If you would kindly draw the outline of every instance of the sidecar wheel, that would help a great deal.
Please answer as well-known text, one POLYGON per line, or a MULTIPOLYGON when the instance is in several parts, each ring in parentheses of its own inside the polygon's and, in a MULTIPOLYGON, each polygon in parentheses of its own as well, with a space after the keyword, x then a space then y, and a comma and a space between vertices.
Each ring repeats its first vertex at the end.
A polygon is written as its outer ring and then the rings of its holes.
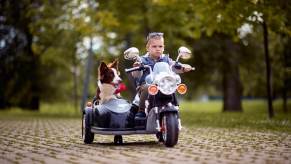
POLYGON ((85 128, 84 141, 85 144, 91 144, 93 142, 94 138, 94 133, 93 133, 89 130, 91 129, 85 128))
POLYGON ((83 137, 85 145, 86 144, 91 144, 93 142, 94 138, 94 133, 91 132, 90 117, 90 115, 89 114, 85 114, 84 125, 85 123, 84 133, 84 137, 83 137))
POLYGON ((121 135, 115 135, 114 138, 114 144, 119 145, 119 144, 123 144, 123 139, 121 135))
POLYGON ((164 141, 163 141, 165 146, 170 147, 172 147, 177 144, 178 140, 179 131, 178 126, 178 121, 177 114, 175 113, 165 113, 162 117, 162 137, 164 141))

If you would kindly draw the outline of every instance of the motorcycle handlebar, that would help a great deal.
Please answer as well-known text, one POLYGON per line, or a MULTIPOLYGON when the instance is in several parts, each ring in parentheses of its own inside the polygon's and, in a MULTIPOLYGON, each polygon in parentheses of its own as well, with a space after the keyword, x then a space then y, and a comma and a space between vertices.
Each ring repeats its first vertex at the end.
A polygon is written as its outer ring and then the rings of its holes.
POLYGON ((138 67, 136 67, 125 69, 125 72, 128 73, 135 71, 140 71, 144 69, 144 67, 142 66, 138 67))
POLYGON ((174 68, 177 69, 181 69, 182 67, 182 65, 178 63, 175 63, 174 68))
MULTIPOLYGON (((178 69, 182 69, 182 64, 181 64, 177 62, 173 65, 174 68, 180 70, 178 69)), ((195 70, 195 69, 196 68, 191 66, 191 69, 192 71, 195 70)))
MULTIPOLYGON (((141 71, 147 69, 149 69, 151 72, 151 70, 150 66, 146 65, 141 65, 143 66, 136 67, 125 69, 125 72, 128 73, 135 71, 141 71)), ((182 65, 178 63, 175 63, 174 67, 177 69, 181 69, 182 67, 182 65)), ((196 68, 191 66, 191 69, 194 70, 196 70, 194 69, 196 68)))

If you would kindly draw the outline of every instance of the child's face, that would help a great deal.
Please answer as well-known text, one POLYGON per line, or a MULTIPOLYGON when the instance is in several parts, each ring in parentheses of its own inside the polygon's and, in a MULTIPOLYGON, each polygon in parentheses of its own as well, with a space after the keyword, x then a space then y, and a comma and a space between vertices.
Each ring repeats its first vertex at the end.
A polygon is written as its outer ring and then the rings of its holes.
POLYGON ((164 39, 162 38, 154 38, 150 39, 148 44, 146 48, 147 48, 147 50, 151 57, 155 58, 156 59, 157 59, 163 54, 164 50, 164 39))

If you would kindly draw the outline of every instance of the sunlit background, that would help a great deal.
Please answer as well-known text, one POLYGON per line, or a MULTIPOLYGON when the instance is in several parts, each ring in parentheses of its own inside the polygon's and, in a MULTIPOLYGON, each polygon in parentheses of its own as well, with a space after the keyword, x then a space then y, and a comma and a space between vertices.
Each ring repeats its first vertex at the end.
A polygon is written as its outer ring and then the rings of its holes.
POLYGON ((243 111, 241 101, 262 99, 267 101, 282 99, 284 103, 290 95, 291 75, 290 71, 291 63, 291 27, 290 23, 291 15, 291 5, 289 1, 279 0, 264 1, 262 0, 234 1, 190 0, 137 0, 133 1, 121 0, 67 0, 49 1, 45 0, 31 1, 2 0, 0 11, 0 109, 16 107, 38 110, 41 104, 68 103, 73 105, 76 111, 80 110, 83 101, 91 100, 95 94, 97 85, 97 69, 100 61, 110 62, 117 58, 119 59, 122 77, 128 87, 128 91, 121 94, 126 98, 130 100, 136 91, 123 70, 130 67, 133 63, 123 58, 123 50, 133 46, 139 48, 142 56, 145 52, 145 39, 148 33, 155 31, 163 32, 165 36, 166 52, 172 59, 176 59, 178 46, 187 46, 193 53, 192 59, 180 61, 196 67, 195 71, 182 75, 183 82, 187 84, 189 89, 183 100, 207 102, 213 100, 218 100, 222 102, 222 110, 243 111))

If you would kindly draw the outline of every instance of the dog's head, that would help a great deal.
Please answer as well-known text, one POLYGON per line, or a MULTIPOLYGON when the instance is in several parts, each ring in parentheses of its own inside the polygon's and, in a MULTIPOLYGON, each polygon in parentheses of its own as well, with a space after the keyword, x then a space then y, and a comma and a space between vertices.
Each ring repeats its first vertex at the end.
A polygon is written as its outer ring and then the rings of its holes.
POLYGON ((120 83, 121 82, 121 78, 119 77, 118 64, 118 60, 115 60, 114 62, 107 65, 103 62, 102 61, 99 67, 99 79, 102 85, 103 82, 104 83, 112 84, 116 85, 120 83))

